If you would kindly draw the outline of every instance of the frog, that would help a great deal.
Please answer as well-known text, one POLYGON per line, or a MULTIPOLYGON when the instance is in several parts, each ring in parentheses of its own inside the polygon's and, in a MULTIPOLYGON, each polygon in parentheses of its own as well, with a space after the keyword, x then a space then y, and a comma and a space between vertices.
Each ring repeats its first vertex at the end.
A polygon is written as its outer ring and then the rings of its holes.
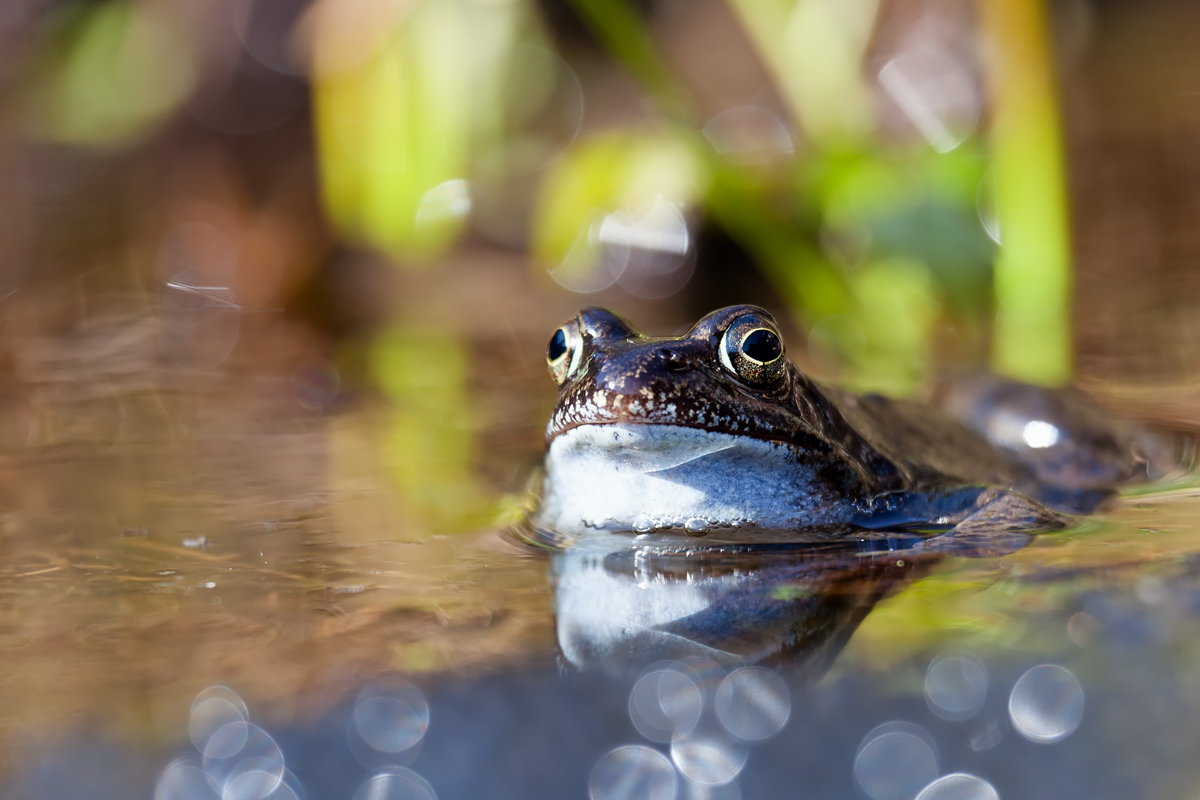
POLYGON ((734 305, 708 313, 680 336, 646 336, 618 313, 589 306, 553 332, 546 350, 547 367, 558 386, 558 398, 546 428, 546 450, 540 499, 530 521, 535 527, 573 537, 596 531, 638 534, 732 535, 736 539, 767 531, 811 531, 830 537, 883 528, 968 536, 1000 530, 1049 530, 1066 526, 1071 516, 1103 507, 1124 483, 1155 476, 1160 459, 1134 430, 1115 424, 1079 397, 998 378, 976 381, 967 392, 947 392, 941 405, 874 394, 857 394, 810 378, 789 359, 780 327, 769 311, 754 305, 734 305))

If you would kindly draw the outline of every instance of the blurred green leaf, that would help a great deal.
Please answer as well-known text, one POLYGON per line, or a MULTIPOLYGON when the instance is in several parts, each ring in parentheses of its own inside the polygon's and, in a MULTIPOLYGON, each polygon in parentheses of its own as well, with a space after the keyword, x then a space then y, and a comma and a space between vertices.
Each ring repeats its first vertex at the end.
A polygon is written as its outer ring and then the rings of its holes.
POLYGON ((480 140, 502 133, 507 96, 499 89, 518 40, 530 38, 530 17, 523 2, 481 4, 464 0, 419 0, 400 8, 344 2, 327 3, 316 26, 314 53, 314 107, 324 199, 332 220, 347 234, 395 256, 417 262, 437 255, 453 242, 465 226, 472 201, 468 180, 480 140))
POLYGON ((543 183, 533 222, 533 249, 535 256, 543 265, 574 270, 589 270, 595 266, 588 258, 568 258, 590 234, 590 228, 600 215, 620 211, 635 215, 642 213, 660 197, 671 203, 693 205, 703 196, 709 177, 703 162, 696 155, 689 142, 668 132, 617 131, 579 143, 556 163, 543 183))
POLYGON ((857 140, 869 135, 872 125, 869 93, 863 77, 862 59, 871 34, 879 0, 797 0, 793 3, 774 0, 732 0, 732 5, 788 102, 796 122, 822 145, 847 140, 857 140))
POLYGON ((1036 0, 988 0, 980 4, 986 32, 1001 68, 992 70, 993 114, 991 142, 996 208, 1002 244, 995 260, 996 312, 992 364, 997 371, 1026 381, 1054 384, 1066 381, 1071 373, 1070 295, 1071 279, 1066 183, 1055 86, 1055 77, 1045 4, 1036 0))
POLYGON ((28 99, 32 124, 40 133, 52 139, 73 144, 104 147, 122 145, 146 135, 182 104, 194 85, 196 74, 195 55, 189 42, 176 34, 164 12, 154 3, 126 1, 93 5, 66 21, 62 46, 45 66, 28 99))
POLYGON ((932 336, 934 323, 941 309, 936 285, 927 267, 918 260, 893 258, 888 260, 868 264, 855 271, 851 279, 855 300, 852 315, 862 333, 862 348, 853 358, 847 382, 860 390, 879 391, 894 395, 910 395, 927 377, 932 364, 932 336))

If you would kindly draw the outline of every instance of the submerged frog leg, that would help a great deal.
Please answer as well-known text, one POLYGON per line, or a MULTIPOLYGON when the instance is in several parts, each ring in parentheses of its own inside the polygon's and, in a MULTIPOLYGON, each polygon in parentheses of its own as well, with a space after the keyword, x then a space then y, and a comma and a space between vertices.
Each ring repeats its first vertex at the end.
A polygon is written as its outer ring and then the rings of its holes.
POLYGON ((975 504, 975 508, 952 529, 951 533, 957 535, 971 533, 988 533, 1006 531, 1043 531, 1060 529, 1067 526, 1066 519, 1043 504, 1022 494, 1000 489, 987 489, 980 493, 975 504))

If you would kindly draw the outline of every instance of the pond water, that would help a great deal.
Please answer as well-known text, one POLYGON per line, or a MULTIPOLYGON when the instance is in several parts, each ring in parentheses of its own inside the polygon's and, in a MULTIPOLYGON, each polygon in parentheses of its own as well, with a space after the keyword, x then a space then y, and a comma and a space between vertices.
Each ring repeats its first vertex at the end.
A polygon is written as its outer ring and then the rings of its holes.
MULTIPOLYGON (((8 406, 0 618, 0 795, 17 798, 156 798, 160 800, 331 798, 721 798, 840 797, 879 800, 1070 797, 1191 797, 1200 789, 1200 484, 1189 478, 1130 491, 1104 514, 1038 537, 1009 534, 966 542, 883 534, 753 549, 698 539, 667 541, 600 535, 564 550, 531 546, 499 522, 445 534, 399 499, 377 444, 396 434, 396 421, 375 407, 278 415, 272 399, 296 386, 264 376, 139 384, 111 372, 104 393, 79 394, 44 377, 31 397, 8 406)), ((525 472, 539 457, 535 437, 490 454, 525 472)), ((450 498, 469 519, 471 483, 450 498)), ((448 484, 463 477, 438 467, 435 478, 448 484)))

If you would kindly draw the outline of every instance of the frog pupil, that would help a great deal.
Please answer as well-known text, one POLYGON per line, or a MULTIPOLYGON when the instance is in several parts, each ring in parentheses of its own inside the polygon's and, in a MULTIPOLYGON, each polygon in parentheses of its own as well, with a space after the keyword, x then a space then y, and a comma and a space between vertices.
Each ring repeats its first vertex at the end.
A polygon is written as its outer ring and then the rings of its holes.
POLYGON ((567 351, 566 336, 563 329, 559 328, 553 335, 549 343, 547 352, 549 360, 552 362, 557 360, 567 351))
POLYGON ((761 363, 768 363, 773 361, 781 355, 782 349, 780 338, 770 331, 763 329, 757 329, 748 334, 742 343, 742 351, 744 355, 761 363))

